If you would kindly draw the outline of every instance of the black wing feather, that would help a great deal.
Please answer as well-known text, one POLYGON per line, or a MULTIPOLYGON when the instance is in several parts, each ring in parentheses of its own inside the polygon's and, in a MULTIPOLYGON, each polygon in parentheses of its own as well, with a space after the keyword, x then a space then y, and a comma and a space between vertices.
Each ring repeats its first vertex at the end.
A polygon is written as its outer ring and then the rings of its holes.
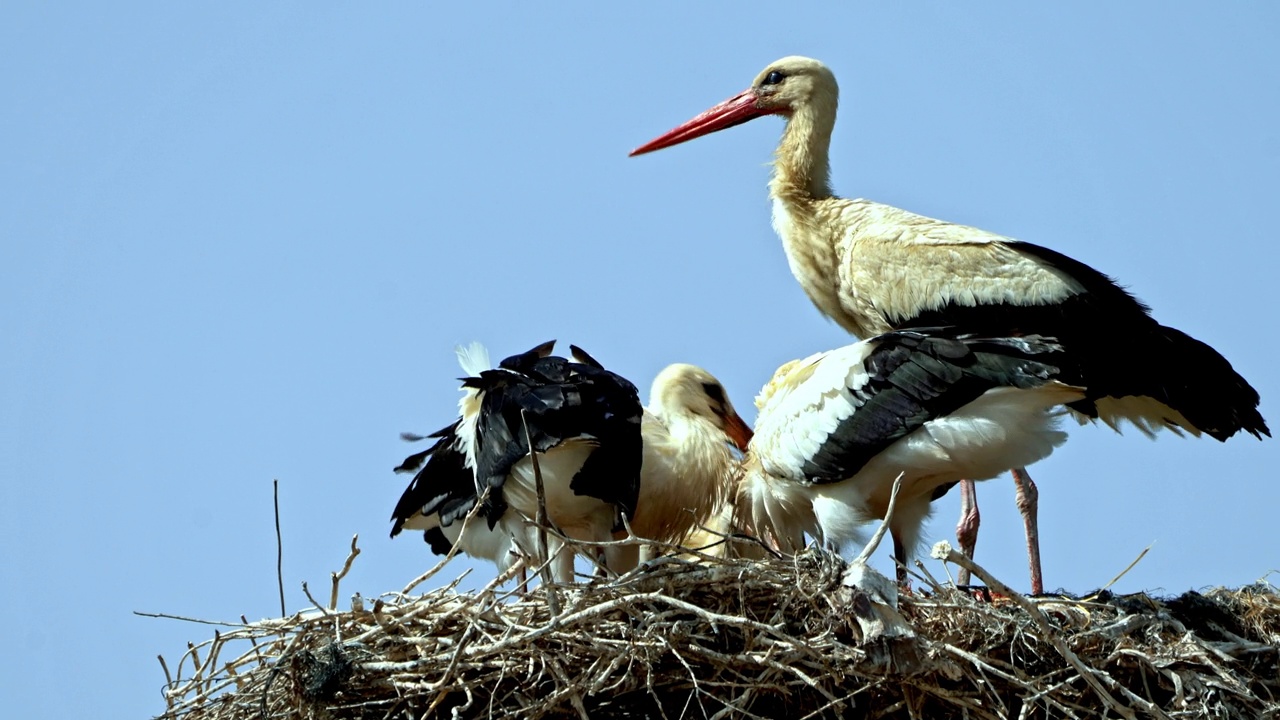
POLYGON ((599 445, 570 482, 573 492, 614 503, 628 519, 634 513, 639 491, 639 473, 643 452, 639 421, 643 410, 636 387, 626 379, 595 364, 576 363, 557 356, 533 356, 527 353, 504 361, 506 369, 485 373, 472 385, 483 392, 476 436, 477 487, 490 490, 485 512, 492 524, 505 507, 499 491, 512 467, 530 452, 522 417, 527 417, 534 450, 543 453, 570 439, 590 437, 599 445))
POLYGON ((433 553, 437 555, 447 555, 452 549, 452 544, 444 533, 440 527, 433 527, 424 531, 424 539, 429 545, 433 553))
POLYGON ((637 388, 628 380, 597 365, 575 364, 574 371, 582 385, 579 395, 582 402, 582 412, 578 421, 595 436, 599 445, 575 476, 570 487, 574 492, 614 503, 623 517, 632 518, 638 502, 640 470, 643 458, 643 440, 640 432, 643 409, 637 388))
POLYGON ((975 337, 931 330, 928 334, 915 331, 901 331, 882 335, 872 340, 876 345, 863 363, 869 380, 852 393, 855 411, 838 425, 803 468, 805 478, 814 483, 840 482, 856 474, 866 463, 900 439, 932 420, 952 413, 993 388, 1006 386, 1034 388, 1057 376, 1059 369, 1049 361, 1061 356, 1059 345, 1035 336, 1017 339, 975 337))
POLYGON ((1242 429, 1257 436, 1271 434, 1257 407, 1260 401, 1257 391, 1213 348, 1176 329, 1161 325, 1151 317, 1149 307, 1122 288, 1110 277, 1085 264, 1053 250, 1027 242, 1013 242, 1010 248, 1036 259, 1074 279, 1084 291, 1055 303, 1034 305, 1003 303, 974 306, 952 304, 908 318, 898 326, 949 325, 965 332, 994 337, 1036 334, 1056 338, 1069 352, 1061 361, 1061 380, 1086 387, 1086 397, 1070 406, 1089 417, 1097 417, 1096 401, 1105 397, 1145 396, 1153 398, 1179 412, 1197 429, 1223 441, 1242 429))
MULTIPOLYGON (((456 430, 460 423, 456 423, 428 437, 435 437, 439 440, 429 449, 410 456, 396 468, 397 473, 417 471, 411 483, 401 496, 391 516, 393 523, 391 537, 398 536, 407 520, 417 513, 425 515, 438 513, 441 525, 446 526, 464 517, 474 506, 478 498, 473 473, 466 467, 465 458, 457 444, 456 430)), ((433 548, 437 547, 437 541, 427 537, 433 548)))

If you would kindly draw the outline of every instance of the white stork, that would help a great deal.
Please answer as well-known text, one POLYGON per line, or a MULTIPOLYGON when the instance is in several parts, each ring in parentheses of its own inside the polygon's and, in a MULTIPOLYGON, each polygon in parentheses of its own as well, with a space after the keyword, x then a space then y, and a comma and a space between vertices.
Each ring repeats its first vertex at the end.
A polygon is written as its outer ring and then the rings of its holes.
POLYGON ((497 565, 500 574, 508 570, 529 551, 536 547, 536 538, 531 525, 526 527, 490 526, 482 515, 470 515, 478 500, 473 470, 469 468, 457 432, 459 421, 425 438, 405 433, 404 439, 413 441, 431 438, 438 441, 428 449, 408 457, 395 471, 415 473, 415 477, 400 499, 392 515, 391 537, 395 537, 403 530, 423 530, 425 540, 437 555, 446 555, 455 546, 469 556, 490 561, 497 565), (510 532, 519 532, 515 538, 510 532))
POLYGON ((860 525, 885 516, 895 478, 902 473, 903 482, 890 528, 901 582, 933 500, 961 479, 987 479, 1013 466, 1029 465, 1047 456, 1067 437, 1057 427, 1062 405, 1083 399, 1084 390, 1057 380, 1062 348, 1051 340, 1032 335, 1018 338, 985 338, 934 328, 894 332, 783 365, 761 392, 755 434, 746 457, 739 504, 757 535, 786 553, 802 549, 806 532, 836 551, 857 538, 860 525))
MULTIPOLYGON (((438 433, 436 446, 408 458, 397 470, 420 470, 392 513, 393 537, 404 528, 423 529, 425 539, 438 551, 455 542, 469 554, 489 559, 504 569, 512 563, 515 550, 540 562, 529 523, 537 516, 538 499, 527 431, 542 474, 547 519, 569 538, 591 542, 609 542, 624 518, 632 519, 638 498, 642 450, 640 430, 642 410, 635 385, 608 371, 575 346, 572 361, 551 354, 553 342, 503 360, 495 370, 471 366, 483 352, 459 353, 465 369, 473 376, 464 379, 460 420, 438 433), (461 522, 478 502, 482 525, 461 527, 461 522)), ((553 574, 560 583, 573 581, 573 555, 549 537, 553 574)))
MULTIPOLYGON (((725 505, 739 465, 730 444, 745 452, 752 432, 735 411, 718 379, 697 366, 673 363, 656 376, 640 427, 643 455, 638 496, 628 517, 630 529, 638 537, 675 545, 725 505)), ((455 544, 466 554, 495 562, 503 572, 532 549, 535 535, 528 522, 488 523, 474 516, 463 531, 463 521, 478 501, 477 487, 460 428, 486 426, 480 417, 485 404, 473 382, 465 385, 461 420, 429 437, 438 439, 435 445, 406 459, 396 471, 417 473, 393 513, 393 537, 403 529, 421 529, 434 552, 445 555, 455 544)), ((609 548, 605 555, 608 568, 623 573, 640 562, 638 547, 622 545, 609 548)), ((459 353, 465 371, 479 377, 488 364, 477 350, 459 353)), ((550 520, 562 526, 562 499, 553 499, 549 485, 546 491, 550 520)), ((594 368, 599 365, 575 347, 573 358, 594 368)), ((572 569, 561 564, 557 572, 562 581, 572 569)), ((543 454, 538 455, 542 469, 547 472, 543 454)), ((613 535, 619 539, 625 536, 620 530, 613 535)))
MULTIPOLYGON (((899 328, 947 325, 984 336, 1039 335, 1056 338, 1072 357, 1062 379, 1086 388, 1086 396, 1071 405, 1078 417, 1100 419, 1113 428, 1126 419, 1148 436, 1161 427, 1224 440, 1242 430, 1259 437, 1270 432, 1258 411, 1259 395, 1214 348, 1152 319, 1149 308, 1095 269, 1053 250, 969 227, 936 220, 868 200, 836 198, 829 183, 829 148, 837 112, 838 88, 833 72, 817 60, 791 56, 773 63, 758 75, 750 88, 631 152, 632 156, 654 151, 767 115, 781 115, 787 122, 776 152, 771 189, 774 227, 782 239, 792 272, 818 310, 856 336, 865 338, 899 328)), ((1013 472, 1027 529, 1033 592, 1042 592, 1035 520, 1035 486, 1020 466, 1013 472)), ((958 528, 962 546, 971 553, 977 529, 976 505, 967 509, 958 528)), ((966 485, 963 500, 972 501, 972 485, 966 485)))
MULTIPOLYGON (((716 513, 729 504, 740 465, 729 445, 745 453, 753 433, 735 410, 719 380, 702 368, 687 364, 671 364, 654 379, 642 424, 644 450, 639 501, 630 528, 637 537, 671 545, 683 544, 701 526, 708 524, 716 513)), ((623 570, 639 562, 639 553, 629 554, 618 562, 623 570)))

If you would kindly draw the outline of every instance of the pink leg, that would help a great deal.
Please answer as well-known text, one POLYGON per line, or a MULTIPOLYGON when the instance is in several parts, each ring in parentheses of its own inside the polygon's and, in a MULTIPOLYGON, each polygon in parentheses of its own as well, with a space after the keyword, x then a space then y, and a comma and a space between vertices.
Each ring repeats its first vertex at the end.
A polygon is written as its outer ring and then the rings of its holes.
MULTIPOLYGON (((976 498, 976 485, 974 480, 960 480, 961 502, 961 516, 956 528, 956 535, 962 553, 968 557, 973 558, 975 550, 980 520, 980 515, 976 498)), ((961 585, 967 585, 971 582, 968 570, 961 568, 958 572, 957 582, 961 585)))
POLYGON ((1038 490, 1025 468, 1016 468, 1011 471, 1016 485, 1016 503, 1022 515, 1026 532, 1028 559, 1030 571, 1031 593, 1036 596, 1044 593, 1040 555, 1037 518, 1038 508, 1038 490))

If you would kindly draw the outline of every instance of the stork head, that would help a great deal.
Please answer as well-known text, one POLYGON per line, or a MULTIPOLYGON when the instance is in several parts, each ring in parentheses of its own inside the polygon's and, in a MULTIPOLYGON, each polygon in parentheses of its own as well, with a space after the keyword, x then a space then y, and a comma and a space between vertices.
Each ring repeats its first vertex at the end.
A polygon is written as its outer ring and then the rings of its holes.
POLYGON ((720 382, 706 370, 690 364, 673 364, 664 369, 654 381, 650 396, 651 405, 663 417, 678 415, 707 422, 725 434, 737 448, 746 453, 753 432, 736 412, 720 382))
POLYGON ((789 118, 797 112, 810 107, 817 107, 833 116, 838 98, 838 87, 833 73, 820 61, 800 56, 789 56, 773 62, 759 73, 748 89, 702 113, 665 134, 633 150, 630 155, 635 156, 675 145, 767 115, 782 115, 789 118))

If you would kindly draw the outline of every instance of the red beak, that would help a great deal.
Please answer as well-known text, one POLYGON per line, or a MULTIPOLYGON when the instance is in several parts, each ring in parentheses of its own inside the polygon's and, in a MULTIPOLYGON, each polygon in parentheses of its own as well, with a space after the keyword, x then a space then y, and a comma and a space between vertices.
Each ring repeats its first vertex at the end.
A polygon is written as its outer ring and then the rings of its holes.
POLYGON ((749 444, 753 437, 753 432, 749 426, 735 412, 725 418, 725 433, 737 448, 745 454, 748 450, 749 444))
POLYGON ((764 115, 775 114, 777 110, 764 110, 757 108, 758 97, 754 89, 749 89, 721 103, 668 132, 633 150, 629 155, 633 157, 675 145, 718 131, 726 129, 764 115))

